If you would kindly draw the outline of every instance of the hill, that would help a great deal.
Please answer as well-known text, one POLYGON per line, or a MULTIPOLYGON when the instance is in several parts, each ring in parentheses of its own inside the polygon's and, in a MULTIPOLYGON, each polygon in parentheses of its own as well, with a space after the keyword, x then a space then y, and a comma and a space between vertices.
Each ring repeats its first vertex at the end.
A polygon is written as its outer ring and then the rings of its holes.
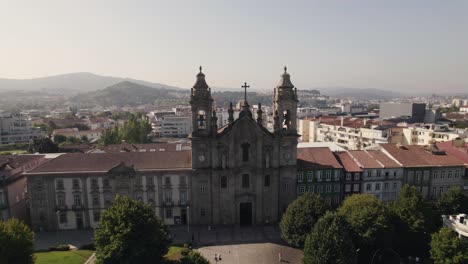
POLYGON ((124 81, 128 81, 133 83, 155 88, 161 88, 173 90, 180 90, 181 88, 158 83, 153 83, 135 79, 97 75, 91 73, 81 72, 79 73, 74 73, 30 79, 4 79, 0 78, 0 91, 50 91, 68 94, 76 94, 82 92, 94 91, 105 88, 124 81))
POLYGON ((137 106, 145 104, 153 104, 157 106, 172 105, 179 103, 188 103, 189 97, 189 90, 176 89, 155 88, 127 81, 123 81, 101 90, 82 93, 76 95, 70 98, 70 102, 84 107, 100 105, 105 107, 112 106, 137 106))
POLYGON ((386 99, 403 97, 406 96, 401 93, 390 91, 372 88, 317 88, 322 94, 335 97, 344 98, 350 98, 356 100, 363 100, 382 99, 386 99))

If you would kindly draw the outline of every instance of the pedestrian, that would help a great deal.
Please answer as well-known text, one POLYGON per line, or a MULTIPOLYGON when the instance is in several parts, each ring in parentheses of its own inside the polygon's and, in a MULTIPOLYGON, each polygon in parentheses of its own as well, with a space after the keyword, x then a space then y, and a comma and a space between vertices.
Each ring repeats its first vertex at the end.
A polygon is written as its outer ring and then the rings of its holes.
POLYGON ((282 262, 282 258, 281 253, 280 251, 278 254, 278 262, 282 262))

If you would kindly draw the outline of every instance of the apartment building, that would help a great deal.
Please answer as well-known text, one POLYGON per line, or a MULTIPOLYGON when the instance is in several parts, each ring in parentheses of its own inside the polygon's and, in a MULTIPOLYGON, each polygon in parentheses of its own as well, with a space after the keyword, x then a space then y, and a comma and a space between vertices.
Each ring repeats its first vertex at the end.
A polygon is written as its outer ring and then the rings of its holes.
POLYGON ((35 139, 40 138, 43 136, 40 128, 33 127, 30 121, 26 118, 22 116, 16 116, 9 113, 0 113, 0 144, 4 144, 25 143, 30 142, 35 139))
POLYGON ((468 135, 468 129, 455 129, 451 128, 446 124, 419 124, 407 127, 403 129, 402 145, 430 145, 434 143, 449 141, 459 138, 466 138, 468 135))

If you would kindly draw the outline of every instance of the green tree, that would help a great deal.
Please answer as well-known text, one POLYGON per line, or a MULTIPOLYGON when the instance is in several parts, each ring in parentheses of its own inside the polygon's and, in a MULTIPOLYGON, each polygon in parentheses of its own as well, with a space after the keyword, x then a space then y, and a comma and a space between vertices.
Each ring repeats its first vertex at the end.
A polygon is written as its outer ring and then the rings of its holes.
POLYGON ((188 255, 186 257, 182 258, 181 263, 184 264, 210 264, 210 262, 198 252, 196 251, 190 251, 188 255))
POLYGON ((99 228, 95 232, 94 237, 96 248, 96 264, 131 263, 159 263, 163 262, 164 256, 167 252, 169 243, 168 236, 168 228, 161 220, 157 218, 153 209, 148 205, 125 196, 117 196, 113 205, 102 214, 99 228))
POLYGON ((67 137, 63 135, 57 134, 58 135, 54 135, 54 143, 59 144, 65 142, 67 139, 67 137))
POLYGON ((395 243, 398 251, 404 255, 416 254, 420 256, 425 256, 429 250, 428 245, 430 239, 429 234, 433 228, 431 210, 429 205, 418 190, 414 186, 404 185, 400 191, 400 194, 397 200, 390 205, 390 209, 396 218, 394 218, 394 224, 396 231, 395 243))
POLYGON ((383 203, 373 195, 369 194, 356 194, 347 198, 338 209, 338 213, 344 217, 350 225, 355 246, 362 249, 365 248, 388 246, 389 237, 392 233, 391 218, 389 211, 383 203))
POLYGON ((34 263, 33 253, 34 251, 34 234, 29 228, 29 227, 17 219, 13 218, 5 222, 0 221, 0 263, 4 263, 27 264, 34 263))
POLYGON ((353 244, 349 229, 348 228, 349 225, 343 216, 328 211, 323 217, 319 219, 315 225, 311 234, 306 239, 304 250, 303 264, 351 264, 356 262, 356 250, 353 244))
POLYGON ((312 231, 317 220, 327 212, 330 208, 319 195, 311 193, 305 193, 299 197, 292 203, 288 207, 286 211, 283 215, 280 223, 281 235, 284 240, 289 244, 296 247, 302 248, 306 239, 308 234, 312 231))
POLYGON ((464 264, 468 263, 468 240, 459 238, 457 234, 449 228, 445 227, 438 232, 432 235, 430 254, 435 264, 464 264))
POLYGON ((447 192, 442 193, 435 203, 436 208, 438 212, 438 216, 443 215, 449 215, 463 213, 468 212, 468 197, 463 193, 462 189, 458 186, 454 186, 449 188, 447 192))
POLYGON ((34 139, 32 143, 30 143, 28 150, 29 153, 54 153, 58 152, 58 145, 53 142, 48 138, 42 138, 40 139, 34 139))

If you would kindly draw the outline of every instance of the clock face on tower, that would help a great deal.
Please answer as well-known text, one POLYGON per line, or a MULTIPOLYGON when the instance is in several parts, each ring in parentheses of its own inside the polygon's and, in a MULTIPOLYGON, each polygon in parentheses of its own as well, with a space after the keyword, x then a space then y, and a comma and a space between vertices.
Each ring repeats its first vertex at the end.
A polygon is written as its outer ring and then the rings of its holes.
POLYGON ((200 154, 198 157, 199 161, 201 162, 205 161, 205 155, 204 154, 200 154))

